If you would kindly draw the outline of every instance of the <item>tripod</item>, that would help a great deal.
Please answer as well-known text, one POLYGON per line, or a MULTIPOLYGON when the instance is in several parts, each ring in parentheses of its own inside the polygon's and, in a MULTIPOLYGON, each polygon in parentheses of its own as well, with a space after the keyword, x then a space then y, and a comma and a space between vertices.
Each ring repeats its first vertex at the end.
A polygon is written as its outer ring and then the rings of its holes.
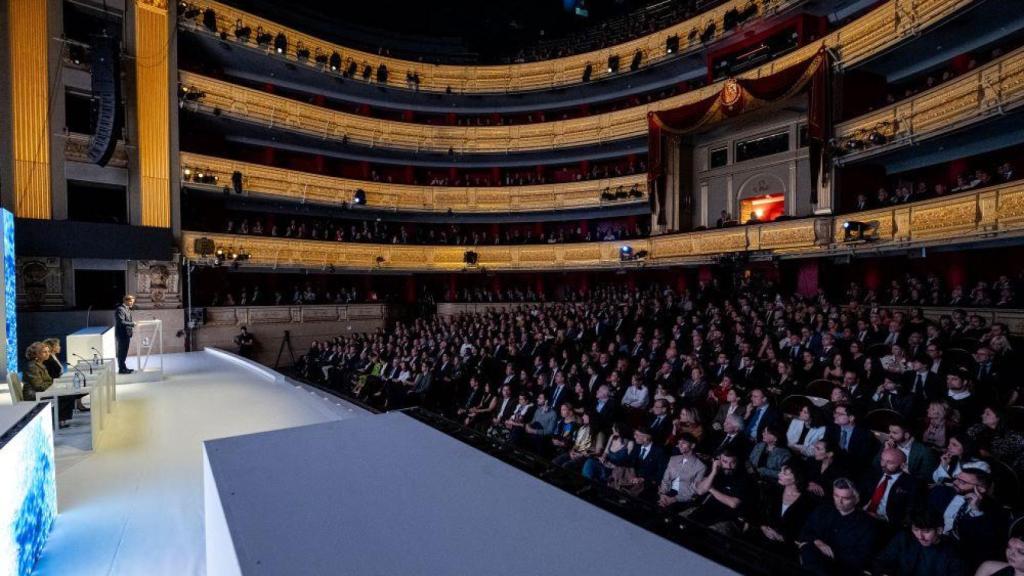
POLYGON ((283 339, 281 343, 274 367, 276 370, 279 366, 281 357, 286 347, 290 357, 292 365, 294 365, 296 361, 290 338, 290 331, 285 329, 283 339))

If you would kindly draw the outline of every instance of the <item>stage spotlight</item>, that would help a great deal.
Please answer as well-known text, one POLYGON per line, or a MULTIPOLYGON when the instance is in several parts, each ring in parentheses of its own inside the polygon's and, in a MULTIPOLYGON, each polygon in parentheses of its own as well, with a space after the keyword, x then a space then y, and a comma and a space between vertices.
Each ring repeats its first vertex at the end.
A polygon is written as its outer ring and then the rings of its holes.
POLYGON ((671 35, 666 40, 666 54, 673 54, 679 51, 679 35, 671 35))
POLYGON ((332 72, 336 72, 340 69, 341 65, 341 57, 339 53, 335 51, 330 55, 329 62, 330 68, 332 72))
POLYGON ((640 67, 642 61, 643 55, 642 51, 639 49, 637 49, 632 59, 630 66, 630 71, 637 71, 640 67))
POLYGON ((864 148, 864 141, 858 138, 851 138, 846 141, 845 146, 847 150, 853 151, 858 150, 864 148))
POLYGON ((217 32, 217 23, 216 14, 214 10, 208 7, 203 14, 203 23, 205 27, 209 30, 213 32, 217 32))
POLYGON ((244 42, 248 42, 252 32, 251 27, 243 25, 243 24, 240 18, 236 22, 234 34, 237 40, 244 42))
POLYGON ((284 54, 287 50, 287 39, 284 33, 278 33, 274 40, 274 44, 275 50, 277 54, 284 54))
POLYGON ((591 64, 587 64, 582 75, 582 82, 589 82, 592 76, 593 68, 591 64))
POLYGON ((872 132, 869 136, 869 140, 871 144, 877 146, 886 144, 888 140, 886 136, 877 130, 872 132))
POLYGON ((609 74, 618 72, 619 69, 620 59, 618 55, 613 55, 608 57, 608 64, 607 71, 609 74))
POLYGON ((356 190, 353 199, 353 204, 360 205, 365 205, 366 201, 366 194, 364 190, 360 188, 356 190))
POLYGON ((867 234, 871 228, 871 224, 865 222, 850 220, 843 222, 843 242, 857 242, 867 240, 867 234))
POLYGON ((633 259, 633 248, 628 245, 623 245, 620 249, 620 261, 629 261, 633 259))
POLYGON ((189 168, 185 168, 183 172, 184 175, 184 179, 187 181, 191 180, 192 172, 193 171, 189 168))

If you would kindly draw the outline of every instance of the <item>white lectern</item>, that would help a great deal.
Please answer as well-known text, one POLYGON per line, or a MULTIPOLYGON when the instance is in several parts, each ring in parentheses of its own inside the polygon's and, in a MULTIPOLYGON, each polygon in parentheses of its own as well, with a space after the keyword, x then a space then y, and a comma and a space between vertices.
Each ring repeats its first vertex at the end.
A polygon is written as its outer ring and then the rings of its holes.
POLYGON ((114 328, 109 326, 96 326, 79 330, 67 336, 65 347, 68 364, 76 364, 80 361, 93 362, 116 358, 116 344, 114 332, 114 328))
POLYGON ((125 383, 158 381, 163 379, 163 359, 162 322, 159 318, 148 320, 136 320, 130 347, 130 351, 134 354, 134 366, 130 358, 127 362, 128 366, 136 371, 131 374, 119 374, 116 379, 120 383, 125 383))

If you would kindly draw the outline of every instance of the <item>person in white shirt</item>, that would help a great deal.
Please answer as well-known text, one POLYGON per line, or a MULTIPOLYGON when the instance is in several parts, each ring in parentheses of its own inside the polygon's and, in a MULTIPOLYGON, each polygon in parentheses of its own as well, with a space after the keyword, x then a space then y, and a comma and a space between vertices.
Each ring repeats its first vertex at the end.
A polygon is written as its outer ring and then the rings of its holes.
POLYGON ((788 446, 795 454, 808 458, 814 457, 814 444, 824 437, 826 428, 819 412, 808 404, 801 408, 799 415, 791 421, 787 434, 788 446))
POLYGON ((637 375, 633 375, 631 386, 626 389, 621 402, 624 407, 639 410, 645 410, 648 402, 649 391, 643 382, 642 378, 637 375))

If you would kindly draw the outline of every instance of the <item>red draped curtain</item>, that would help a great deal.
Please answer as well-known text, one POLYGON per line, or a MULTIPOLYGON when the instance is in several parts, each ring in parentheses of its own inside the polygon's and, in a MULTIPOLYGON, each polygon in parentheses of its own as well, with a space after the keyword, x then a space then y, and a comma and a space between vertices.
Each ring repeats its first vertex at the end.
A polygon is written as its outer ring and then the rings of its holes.
POLYGON ((718 92, 693 103, 673 109, 649 113, 649 185, 652 209, 658 213, 659 223, 664 223, 664 216, 661 210, 665 200, 663 147, 667 136, 692 133, 711 124, 735 117, 743 113, 783 103, 805 90, 809 98, 808 126, 812 183, 812 203, 817 203, 816 195, 818 176, 825 160, 826 142, 831 131, 831 98, 829 93, 831 62, 829 52, 823 47, 812 57, 767 76, 759 78, 743 78, 727 80, 718 92))

